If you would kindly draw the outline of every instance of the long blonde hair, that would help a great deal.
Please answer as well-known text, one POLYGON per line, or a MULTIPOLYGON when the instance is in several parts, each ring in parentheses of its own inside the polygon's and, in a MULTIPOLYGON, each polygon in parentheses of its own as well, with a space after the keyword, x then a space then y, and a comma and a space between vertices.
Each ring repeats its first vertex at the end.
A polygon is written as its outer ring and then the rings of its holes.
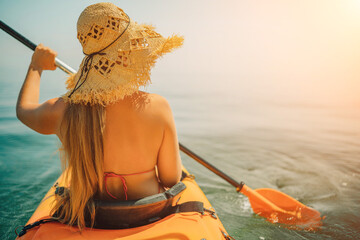
POLYGON ((52 214, 57 213, 59 220, 70 225, 76 224, 81 231, 85 226, 85 218, 86 212, 90 214, 91 222, 92 227, 94 223, 95 213, 95 206, 92 198, 98 191, 102 191, 103 183, 103 161, 104 155, 103 144, 103 136, 105 125, 105 107, 98 105, 68 104, 61 124, 62 142, 61 156, 63 171, 65 174, 65 181, 69 186, 61 196, 57 196, 54 206, 52 210, 52 214))

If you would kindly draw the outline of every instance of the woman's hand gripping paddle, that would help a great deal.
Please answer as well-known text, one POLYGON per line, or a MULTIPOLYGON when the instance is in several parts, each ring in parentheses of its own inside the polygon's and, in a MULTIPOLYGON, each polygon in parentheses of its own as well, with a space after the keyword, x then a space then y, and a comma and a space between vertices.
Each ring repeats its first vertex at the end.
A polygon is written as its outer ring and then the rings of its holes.
MULTIPOLYGON (((276 223, 281 223, 304 228, 305 229, 315 229, 321 225, 321 221, 320 212, 304 205, 296 200, 285 194, 276 190, 266 188, 253 190, 243 183, 239 183, 203 159, 181 144, 180 145, 180 149, 185 153, 204 166, 231 184, 236 187, 237 191, 242 193, 248 197, 253 210, 257 214, 266 218, 269 222, 276 223)), ((36 45, 29 40, 1 21, 0 22, 0 28, 18 40, 31 49, 35 51, 36 45)), ((56 59, 56 65, 62 70, 69 74, 75 73, 75 70, 70 67, 58 59, 56 59)))
POLYGON ((270 223, 278 223, 290 225, 294 227, 298 227, 302 229, 310 230, 314 230, 322 225, 321 220, 320 212, 312 208, 308 207, 291 197, 277 190, 266 188, 258 189, 254 190, 244 184, 243 182, 239 183, 190 150, 181 144, 180 145, 180 150, 222 178, 234 186, 238 192, 240 192, 247 196, 249 200, 254 213, 266 218, 270 223))

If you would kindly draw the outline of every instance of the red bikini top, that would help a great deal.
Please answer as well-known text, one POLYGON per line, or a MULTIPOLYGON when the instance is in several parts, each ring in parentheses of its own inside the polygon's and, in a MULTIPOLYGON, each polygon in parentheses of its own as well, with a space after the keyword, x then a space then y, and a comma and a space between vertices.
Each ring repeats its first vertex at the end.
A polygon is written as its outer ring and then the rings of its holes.
POLYGON ((106 191, 110 197, 111 196, 114 199, 120 199, 112 195, 109 191, 107 187, 107 178, 110 177, 116 177, 120 178, 123 184, 123 188, 125 196, 126 201, 127 199, 127 189, 126 181, 124 177, 126 176, 137 175, 147 173, 155 170, 153 169, 146 171, 137 173, 127 174, 118 174, 110 172, 105 172, 104 175, 104 182, 106 191))

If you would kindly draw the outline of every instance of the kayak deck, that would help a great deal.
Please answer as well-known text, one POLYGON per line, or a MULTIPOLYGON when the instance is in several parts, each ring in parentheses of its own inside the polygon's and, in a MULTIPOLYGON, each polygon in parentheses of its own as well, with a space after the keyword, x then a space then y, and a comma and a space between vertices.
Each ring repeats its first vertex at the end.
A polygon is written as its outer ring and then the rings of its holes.
MULTIPOLYGON (((110 230, 85 228, 80 234, 77 227, 71 227, 67 225, 56 222, 46 223, 29 230, 26 234, 18 239, 24 240, 27 239, 65 239, 69 240, 84 239, 125 239, 129 240, 150 239, 204 239, 208 240, 213 239, 226 239, 227 233, 217 215, 213 216, 207 212, 204 214, 194 212, 188 213, 178 213, 170 215, 156 222, 147 225, 134 228, 110 230)), ((186 177, 182 182, 187 186, 178 203, 179 204, 190 201, 202 201, 205 209, 212 209, 211 205, 206 197, 192 177, 186 177)), ((53 186, 46 195, 30 219, 27 224, 32 223, 41 219, 48 218, 54 198, 54 193, 55 189, 53 186)), ((56 181, 62 186, 62 176, 56 181)))

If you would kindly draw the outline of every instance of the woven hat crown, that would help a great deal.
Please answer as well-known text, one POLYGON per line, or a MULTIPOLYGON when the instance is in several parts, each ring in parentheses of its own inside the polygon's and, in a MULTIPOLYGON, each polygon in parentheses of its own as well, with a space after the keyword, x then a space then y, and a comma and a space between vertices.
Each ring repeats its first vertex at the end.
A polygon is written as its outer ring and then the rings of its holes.
POLYGON ((96 104, 106 105, 113 103, 127 95, 134 93, 141 86, 147 85, 150 81, 150 72, 157 59, 164 54, 170 52, 174 49, 181 46, 184 38, 176 35, 166 38, 155 31, 153 26, 145 24, 139 24, 131 20, 129 16, 120 8, 111 3, 99 3, 88 6, 81 14, 77 23, 77 36, 82 46, 85 57, 81 64, 78 72, 67 80, 67 87, 70 91, 63 96, 64 100, 71 103, 96 104))
MULTIPOLYGON (((126 27, 130 20, 127 14, 120 8, 110 3, 100 3, 98 4, 90 5, 83 11, 79 17, 77 24, 77 30, 78 34, 77 36, 83 48, 84 53, 88 54, 99 51, 107 46, 118 37, 118 35, 124 31, 126 27)), ((125 40, 125 37, 121 38, 125 40)))

